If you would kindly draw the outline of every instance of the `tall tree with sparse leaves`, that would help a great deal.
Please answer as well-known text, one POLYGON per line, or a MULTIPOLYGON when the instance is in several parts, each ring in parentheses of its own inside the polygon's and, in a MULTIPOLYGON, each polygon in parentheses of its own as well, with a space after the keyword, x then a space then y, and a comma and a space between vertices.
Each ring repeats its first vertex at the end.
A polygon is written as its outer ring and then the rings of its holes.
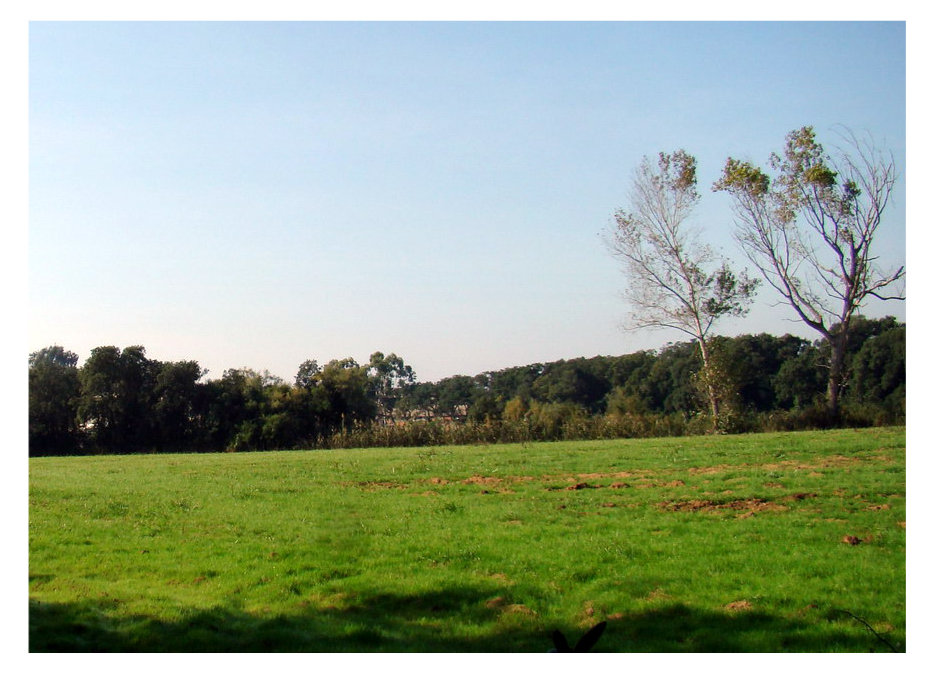
POLYGON ((706 396, 713 423, 717 428, 721 411, 718 372, 709 340, 714 324, 723 317, 745 315, 753 298, 758 282, 732 270, 727 260, 716 254, 712 248, 699 242, 701 231, 688 222, 700 199, 697 189, 696 159, 683 149, 670 154, 660 153, 655 164, 645 157, 635 174, 630 195, 630 209, 615 212, 615 224, 606 240, 611 254, 622 262, 627 281, 624 294, 632 309, 627 329, 662 328, 674 329, 692 337, 698 344, 702 361, 700 381, 706 396))
POLYGON ((737 223, 737 239, 750 261, 805 324, 823 336, 830 346, 826 397, 828 410, 833 419, 839 415, 839 404, 845 381, 845 362, 852 320, 870 297, 884 300, 903 299, 904 266, 887 272, 878 269, 872 247, 898 177, 893 156, 878 149, 870 138, 860 139, 847 130, 843 135, 845 148, 830 156, 816 139, 813 128, 808 126, 788 133, 783 155, 772 154, 768 164, 772 175, 748 162, 729 158, 713 189, 729 193, 733 199, 737 223))

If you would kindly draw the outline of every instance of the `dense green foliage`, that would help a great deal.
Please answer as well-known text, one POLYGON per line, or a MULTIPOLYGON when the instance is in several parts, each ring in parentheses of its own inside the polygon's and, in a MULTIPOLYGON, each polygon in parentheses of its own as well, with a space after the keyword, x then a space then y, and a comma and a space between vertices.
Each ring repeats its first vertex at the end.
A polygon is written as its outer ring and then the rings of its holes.
MULTIPOLYGON (((680 342, 653 351, 552 362, 421 383, 400 357, 376 352, 366 365, 347 359, 332 361, 321 367, 312 359, 300 365, 293 384, 252 370, 227 370, 220 379, 207 379, 196 361, 161 362, 147 358, 143 347, 98 347, 79 368, 77 356, 57 345, 32 354, 29 360, 29 435, 31 455, 281 449, 324 447, 401 446, 686 435, 711 429, 697 378, 702 363, 697 343, 680 342)), ((842 415, 831 420, 821 403, 826 391, 824 368, 830 357, 827 343, 767 334, 710 338, 710 348, 719 373, 722 430, 730 432, 902 424, 905 416, 905 326, 890 318, 872 320, 853 318, 845 365, 848 374, 842 415)))
POLYGON ((874 429, 662 439, 305 452, 32 458, 29 463, 29 613, 30 651, 269 651, 546 652, 555 628, 574 638, 602 619, 609 623, 596 651, 695 652, 902 651, 906 645, 905 429, 874 429))

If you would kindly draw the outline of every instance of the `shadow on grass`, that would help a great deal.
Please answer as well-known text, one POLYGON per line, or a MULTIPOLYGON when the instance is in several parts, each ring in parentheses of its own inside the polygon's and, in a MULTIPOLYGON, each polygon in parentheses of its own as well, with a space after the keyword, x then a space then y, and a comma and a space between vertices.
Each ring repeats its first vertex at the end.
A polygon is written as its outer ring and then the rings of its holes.
MULTIPOLYGON (((513 615, 485 606, 487 594, 475 589, 456 589, 413 595, 375 595, 339 608, 306 608, 289 615, 265 615, 221 607, 187 613, 175 621, 119 614, 112 603, 81 602, 61 604, 30 601, 30 652, 546 652, 552 645, 550 634, 557 627, 570 636, 578 636, 584 629, 573 625, 549 625, 528 614, 513 615)), ((611 621, 594 652, 766 652, 887 651, 878 639, 845 623, 821 618, 806 622, 751 611, 740 613, 699 611, 678 604, 630 614, 611 621)))

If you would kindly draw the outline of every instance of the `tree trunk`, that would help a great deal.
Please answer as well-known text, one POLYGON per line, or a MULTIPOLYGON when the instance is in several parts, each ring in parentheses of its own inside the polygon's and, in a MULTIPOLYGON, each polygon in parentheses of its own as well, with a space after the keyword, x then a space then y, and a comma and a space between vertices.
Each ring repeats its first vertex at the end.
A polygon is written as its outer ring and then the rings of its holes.
POLYGON ((846 326, 840 326, 839 333, 830 337, 829 341, 831 350, 829 376, 827 390, 827 409, 833 422, 837 421, 840 413, 840 396, 843 387, 845 371, 845 356, 848 334, 846 326))
POLYGON ((711 361, 708 347, 705 340, 700 339, 699 342, 703 365, 703 370, 702 375, 704 379, 705 388, 709 401, 709 406, 712 419, 712 423, 713 431, 717 431, 718 427, 720 411, 719 399, 711 370, 711 361))

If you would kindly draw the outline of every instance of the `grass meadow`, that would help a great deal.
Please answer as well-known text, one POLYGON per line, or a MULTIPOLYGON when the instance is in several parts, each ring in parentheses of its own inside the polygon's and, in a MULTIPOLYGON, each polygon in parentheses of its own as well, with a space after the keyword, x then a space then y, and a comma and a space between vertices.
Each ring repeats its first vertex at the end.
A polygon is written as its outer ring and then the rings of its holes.
POLYGON ((574 638, 599 620, 609 622, 595 652, 884 652, 905 650, 905 429, 891 428, 685 438, 449 447, 213 454, 36 458, 29 460, 29 630, 31 651, 545 652, 551 647, 550 633, 557 628, 574 638))

